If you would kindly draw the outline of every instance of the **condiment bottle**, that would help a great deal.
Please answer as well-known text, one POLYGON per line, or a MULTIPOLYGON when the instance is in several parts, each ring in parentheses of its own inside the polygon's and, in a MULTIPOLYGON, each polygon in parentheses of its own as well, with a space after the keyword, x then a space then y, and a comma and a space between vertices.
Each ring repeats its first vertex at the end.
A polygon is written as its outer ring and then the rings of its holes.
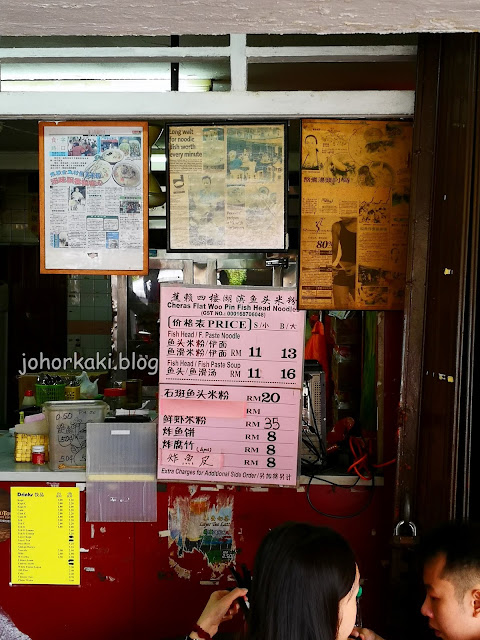
POLYGON ((36 399, 33 390, 29 389, 26 389, 24 397, 20 408, 29 407, 36 405, 36 399))
POLYGON ((41 465, 45 464, 45 446, 43 445, 33 445, 32 448, 32 463, 34 464, 41 465))
POLYGON ((106 416, 116 416, 116 409, 124 408, 125 404, 126 390, 121 388, 104 388, 104 400, 109 406, 109 410, 106 416))

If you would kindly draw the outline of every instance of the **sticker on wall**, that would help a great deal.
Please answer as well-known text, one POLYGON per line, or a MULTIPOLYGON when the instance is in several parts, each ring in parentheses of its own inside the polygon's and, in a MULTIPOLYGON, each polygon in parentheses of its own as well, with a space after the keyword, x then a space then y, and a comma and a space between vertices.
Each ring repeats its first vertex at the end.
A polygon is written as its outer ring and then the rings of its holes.
POLYGON ((202 494, 197 494, 185 496, 171 493, 169 497, 168 518, 170 535, 169 540, 169 548, 175 551, 174 555, 178 559, 185 558, 187 554, 201 554, 206 561, 208 566, 222 572, 235 558, 234 526, 233 521, 233 497, 220 494, 214 496, 202 494))

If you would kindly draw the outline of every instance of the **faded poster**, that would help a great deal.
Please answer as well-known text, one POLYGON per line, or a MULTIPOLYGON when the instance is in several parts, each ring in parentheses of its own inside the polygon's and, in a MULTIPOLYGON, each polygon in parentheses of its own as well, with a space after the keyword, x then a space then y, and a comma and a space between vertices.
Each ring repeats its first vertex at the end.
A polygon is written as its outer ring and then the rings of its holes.
POLYGON ((169 498, 168 515, 169 533, 169 547, 172 551, 176 546, 176 559, 182 559, 187 554, 199 553, 204 556, 209 566, 219 571, 223 571, 227 565, 235 560, 235 552, 233 514, 233 497, 220 495, 213 497, 205 494, 184 496, 172 493, 169 498))
POLYGON ((411 123, 392 121, 358 121, 304 120, 302 124, 302 166, 301 237, 299 307, 317 309, 402 309, 404 302, 406 256, 408 233, 412 131, 411 123))
POLYGON ((210 126, 170 126, 168 137, 169 187, 169 248, 173 250, 246 249, 283 249, 285 245, 284 221, 285 217, 285 129, 283 124, 252 125, 210 126))

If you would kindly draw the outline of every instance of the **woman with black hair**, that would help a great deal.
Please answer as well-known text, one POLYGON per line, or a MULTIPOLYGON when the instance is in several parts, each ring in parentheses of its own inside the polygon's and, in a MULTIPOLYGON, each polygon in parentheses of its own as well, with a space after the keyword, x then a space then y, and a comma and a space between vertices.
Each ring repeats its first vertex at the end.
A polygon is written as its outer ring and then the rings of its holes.
MULTIPOLYGON (((263 540, 256 556, 251 591, 247 594, 250 607, 245 640, 347 640, 354 630, 357 596, 359 589, 359 573, 352 550, 343 537, 332 529, 301 523, 290 522, 273 529, 263 540)), ((246 598, 246 590, 237 588, 231 592, 223 591, 214 592, 189 638, 207 640, 216 633, 221 622, 231 618, 238 610, 237 598, 246 598)))

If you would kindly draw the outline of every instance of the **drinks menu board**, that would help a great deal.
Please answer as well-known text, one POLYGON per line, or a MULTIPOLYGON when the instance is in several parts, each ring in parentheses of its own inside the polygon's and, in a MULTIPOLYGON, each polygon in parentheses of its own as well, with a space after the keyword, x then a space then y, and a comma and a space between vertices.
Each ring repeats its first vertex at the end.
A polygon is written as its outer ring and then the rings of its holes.
POLYGON ((166 285, 161 287, 160 304, 160 370, 158 460, 158 478, 165 480, 295 486, 297 477, 301 390, 303 379, 304 313, 296 309, 296 290, 231 287, 213 288, 166 285))
POLYGON ((11 516, 12 528, 11 565, 11 581, 15 584, 55 584, 80 585, 79 499, 79 489, 75 487, 38 487, 11 487, 11 516))
POLYGON ((302 379, 305 312, 297 311, 297 290, 271 288, 267 289, 236 287, 209 288, 199 287, 180 287, 176 285, 162 285, 160 297, 160 382, 180 382, 206 383, 214 384, 271 385, 279 387, 302 388, 302 379))

